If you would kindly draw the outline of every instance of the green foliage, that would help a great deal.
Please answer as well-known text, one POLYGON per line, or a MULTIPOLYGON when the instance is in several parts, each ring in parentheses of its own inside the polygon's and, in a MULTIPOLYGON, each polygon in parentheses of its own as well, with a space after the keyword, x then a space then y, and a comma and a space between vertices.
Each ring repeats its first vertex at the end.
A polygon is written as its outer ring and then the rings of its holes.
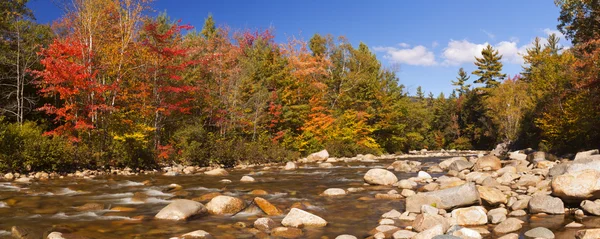
POLYGON ((72 170, 76 167, 75 162, 72 157, 74 153, 73 148, 69 142, 63 138, 44 136, 42 128, 33 122, 26 122, 21 126, 16 123, 9 123, 0 117, 0 171, 20 172, 39 171, 45 170, 62 172, 72 170))

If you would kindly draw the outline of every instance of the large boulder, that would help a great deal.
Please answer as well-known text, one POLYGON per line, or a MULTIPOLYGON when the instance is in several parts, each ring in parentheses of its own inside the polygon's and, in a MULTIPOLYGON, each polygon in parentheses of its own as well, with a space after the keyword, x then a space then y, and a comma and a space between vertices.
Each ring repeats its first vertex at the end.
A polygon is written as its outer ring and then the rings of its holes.
POLYGON ((198 202, 190 200, 182 199, 178 199, 171 202, 171 203, 161 210, 154 217, 158 219, 175 220, 185 220, 193 216, 202 214, 207 212, 207 208, 202 204, 198 202))
POLYGON ((471 206, 473 207, 459 208, 452 211, 451 216, 455 219, 457 224, 461 226, 471 226, 484 225, 488 223, 487 210, 481 206, 471 206))
POLYGON ((589 200, 600 199, 600 171, 592 169, 587 169, 585 170, 572 172, 568 172, 562 175, 556 176, 551 183, 553 196, 554 195, 566 201, 570 202, 579 201, 587 199, 589 200))
POLYGON ((329 154, 327 150, 323 150, 318 152, 310 154, 307 158, 307 161, 310 162, 318 162, 325 161, 329 158, 329 154))
POLYGON ((479 171, 488 170, 499 170, 501 167, 501 162, 499 158, 493 155, 487 155, 480 158, 478 158, 474 166, 474 169, 479 171))
POLYGON ((246 207, 246 203, 241 199, 229 196, 220 195, 211 199, 211 201, 205 206, 210 214, 219 215, 229 214, 233 214, 237 213, 241 211, 246 207))
POLYGON ((564 204, 561 199, 546 195, 537 195, 532 197, 529 201, 528 208, 529 212, 533 214, 536 213, 559 214, 564 214, 564 204))
POLYGON ((292 208, 288 214, 284 218, 281 223, 287 227, 324 227, 327 225, 327 221, 320 217, 308 212, 296 208, 292 208))
POLYGON ((450 209, 463 206, 468 206, 481 203, 479 193, 474 183, 467 183, 459 186, 436 191, 421 193, 411 196, 406 199, 406 211, 417 213, 419 213, 422 205, 430 205, 440 209, 450 209))
POLYGON ((391 172, 387 170, 383 169, 371 169, 364 175, 364 179, 367 183, 375 185, 391 185, 397 182, 398 182, 398 178, 391 172))

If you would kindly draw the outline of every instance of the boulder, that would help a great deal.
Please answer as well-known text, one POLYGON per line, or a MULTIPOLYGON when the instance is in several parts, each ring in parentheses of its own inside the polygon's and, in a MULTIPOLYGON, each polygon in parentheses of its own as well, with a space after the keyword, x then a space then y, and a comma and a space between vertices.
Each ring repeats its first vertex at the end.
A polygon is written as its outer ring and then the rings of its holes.
POLYGON ((426 172, 422 171, 419 171, 417 175, 417 178, 422 180, 426 179, 430 179, 432 178, 431 175, 426 172))
POLYGON ((444 160, 437 165, 442 169, 446 170, 449 169, 449 166, 456 161, 469 161, 464 157, 455 157, 451 158, 444 160))
POLYGON ((586 213, 597 216, 600 216, 600 199, 598 199, 594 201, 589 200, 585 200, 580 203, 580 206, 586 213))
POLYGON ((528 205, 528 209, 531 214, 539 213, 556 214, 564 214, 564 204, 561 199, 546 195, 536 195, 531 198, 528 205))
POLYGON ((492 231, 496 234, 504 234, 517 231, 521 229, 524 222, 516 218, 509 218, 497 225, 492 231))
POLYGON ((206 207, 210 214, 218 215, 233 214, 237 213, 241 211, 246 207, 246 203, 241 199, 229 196, 220 195, 211 199, 211 201, 207 203, 206 207))
POLYGON ((175 220, 185 220, 192 216, 199 215, 203 214, 207 212, 207 208, 202 204, 198 202, 190 200, 184 199, 175 199, 168 205, 159 211, 154 217, 158 219, 175 220))
POLYGON ((282 221, 282 225, 289 227, 323 227, 327 225, 327 221, 320 217, 308 212, 296 208, 292 208, 282 221))
POLYGON ((489 205, 492 206, 496 206, 502 204, 506 204, 507 202, 507 198, 505 194, 501 191, 498 189, 490 187, 482 186, 478 186, 480 187, 477 187, 479 194, 480 198, 489 205))
POLYGON ((537 152, 530 153, 529 156, 528 154, 526 160, 532 163, 537 163, 542 161, 546 161, 547 157, 548 158, 545 152, 541 151, 537 151, 537 152))
POLYGON ((393 209, 388 212, 384 213, 381 217, 383 218, 398 219, 399 219, 402 214, 398 211, 394 209, 393 209))
POLYGON ((416 188, 418 184, 417 183, 406 179, 402 179, 397 183, 397 187, 401 189, 412 189, 416 188))
POLYGON ((576 232, 575 237, 577 239, 596 239, 600 238, 600 229, 589 229, 585 230, 580 230, 576 232))
POLYGON ((526 160, 528 155, 525 154, 517 151, 513 152, 510 152, 508 155, 509 159, 516 160, 526 160))
POLYGON ((546 239, 554 239, 555 237, 554 233, 550 230, 546 228, 542 227, 536 227, 525 232, 524 234, 526 238, 546 239))
POLYGON ((269 231, 277 226, 277 223, 273 220, 270 218, 269 218, 263 217, 265 218, 260 218, 254 221, 253 225, 255 226, 253 227, 262 231, 269 231))
POLYGON ((555 177, 551 182, 553 196, 554 195, 566 201, 571 202, 589 199, 593 200, 596 199, 600 199, 600 171, 591 169, 581 170, 583 171, 569 172, 555 177))
POLYGON ((340 188, 328 188, 330 189, 326 189, 322 194, 324 196, 343 196, 347 194, 345 190, 340 188))
POLYGON ((260 197, 255 197, 253 201, 253 203, 257 206, 266 214, 270 216, 277 216, 283 214, 283 212, 278 208, 265 199, 264 199, 260 197))
POLYGON ((442 226, 442 230, 445 232, 450 226, 450 225, 447 219, 440 215, 434 214, 418 214, 412 224, 413 229, 418 232, 421 232, 431 228, 438 225, 442 226))
POLYGON ((451 214, 451 217, 456 220, 456 223, 461 226, 471 226, 484 225, 488 223, 487 210, 481 206, 473 206, 471 207, 454 209, 451 214))
POLYGON ((204 172, 204 174, 212 176, 225 176, 229 175, 227 171, 225 169, 219 168, 218 168, 204 172))
POLYGON ((474 183, 467 183, 460 186, 445 189, 436 191, 421 193, 411 196, 406 199, 406 211, 419 213, 421 209, 421 205, 430 205, 440 209, 450 209, 462 206, 469 206, 475 204, 480 204, 480 200, 479 193, 474 183), (462 195, 459 197, 455 196, 457 195, 462 195))
POLYGON ((240 182, 255 182, 255 179, 253 177, 249 176, 243 176, 240 180, 240 182))
POLYGON ((464 160, 459 160, 455 161, 450 165, 448 169, 450 170, 454 170, 458 172, 460 172, 466 169, 470 169, 472 168, 474 164, 468 161, 464 160))
POLYGON ((287 162, 284 168, 284 170, 294 170, 298 168, 298 166, 293 162, 287 162))
POLYGON ((51 232, 51 234, 50 232, 46 238, 47 239, 65 239, 65 236, 64 238, 63 233, 59 232, 51 232))
POLYGON ((590 156, 599 154, 599 150, 597 149, 593 150, 592 150, 580 152, 577 153, 574 159, 574 161, 578 161, 589 158, 590 156))
POLYGON ((323 150, 318 152, 310 154, 307 158, 308 162, 319 162, 327 160, 329 158, 329 154, 327 150, 323 150))
POLYGON ((491 155, 496 156, 500 156, 505 155, 508 151, 508 143, 501 143, 497 145, 496 146, 490 153, 491 155))
POLYGON ((494 170, 499 170, 501 167, 501 162, 499 158, 493 155, 487 155, 482 157, 477 160, 474 166, 474 169, 480 171, 484 171, 485 169, 494 170))
POLYGON ((488 221, 493 224, 497 224, 502 222, 507 219, 507 215, 508 213, 507 209, 503 208, 496 208, 491 210, 487 212, 488 220, 488 221))
POLYGON ((364 175, 364 179, 367 183, 375 185, 391 185, 397 182, 398 182, 398 178, 391 172, 387 170, 383 169, 371 169, 364 175))

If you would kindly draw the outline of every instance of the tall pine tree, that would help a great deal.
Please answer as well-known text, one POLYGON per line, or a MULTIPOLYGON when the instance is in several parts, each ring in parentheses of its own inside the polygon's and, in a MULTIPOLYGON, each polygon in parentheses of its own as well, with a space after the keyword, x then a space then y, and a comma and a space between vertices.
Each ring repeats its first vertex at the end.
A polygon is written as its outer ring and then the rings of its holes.
POLYGON ((451 82, 453 86, 457 86, 457 90, 459 94, 459 96, 464 94, 468 92, 470 88, 470 85, 465 83, 470 79, 470 78, 464 70, 465 69, 461 67, 459 70, 458 74, 457 81, 453 81, 451 82))
POLYGON ((479 68, 471 73, 480 77, 474 83, 482 83, 486 85, 486 88, 492 88, 497 87, 500 83, 500 81, 504 79, 507 75, 501 73, 503 65, 500 61, 501 61, 503 55, 499 55, 498 51, 494 50, 492 46, 488 44, 486 48, 482 50, 482 57, 480 58, 476 57, 475 65, 479 68))

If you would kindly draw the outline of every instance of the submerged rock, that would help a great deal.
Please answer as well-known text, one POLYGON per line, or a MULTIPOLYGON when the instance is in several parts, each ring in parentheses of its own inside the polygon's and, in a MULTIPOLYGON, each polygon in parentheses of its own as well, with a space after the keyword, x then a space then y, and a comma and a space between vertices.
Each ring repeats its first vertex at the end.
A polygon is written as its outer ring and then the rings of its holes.
POLYGON ((195 215, 199 215, 207 212, 206 207, 202 204, 198 202, 190 200, 182 199, 178 199, 171 202, 171 203, 161 210, 156 214, 155 218, 159 219, 174 220, 185 220, 190 217, 195 215))
POLYGON ((527 238, 546 239, 554 239, 555 237, 554 233, 550 230, 546 228, 542 227, 536 227, 524 233, 525 237, 527 238))
POLYGON ((302 230, 297 228, 281 227, 276 227, 278 228, 274 228, 271 232, 271 236, 284 238, 289 239, 298 238, 302 236, 303 235, 303 231, 302 230))
POLYGON ((292 208, 282 221, 282 225, 289 227, 323 227, 327 225, 327 221, 320 217, 308 212, 296 208, 292 208))
POLYGON ((268 201, 260 197, 255 197, 253 201, 253 203, 257 206, 266 214, 270 216, 277 216, 283 214, 283 212, 278 208, 272 204, 268 201))

